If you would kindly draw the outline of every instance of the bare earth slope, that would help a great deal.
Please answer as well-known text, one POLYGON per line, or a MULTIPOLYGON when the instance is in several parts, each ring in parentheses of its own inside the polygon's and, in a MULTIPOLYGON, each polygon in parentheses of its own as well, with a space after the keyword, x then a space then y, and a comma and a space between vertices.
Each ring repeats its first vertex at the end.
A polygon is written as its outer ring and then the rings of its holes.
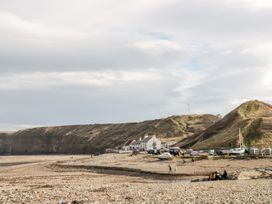
POLYGON ((197 133, 185 139, 178 143, 179 146, 184 147, 190 147, 198 149, 215 148, 220 148, 238 146, 238 142, 239 138, 238 133, 240 127, 241 130, 245 146, 263 147, 267 147, 272 146, 272 106, 263 102, 255 100, 256 101, 249 101, 241 105, 237 108, 228 114, 222 119, 211 126, 201 133, 197 133))
POLYGON ((137 139, 148 133, 156 134, 156 135, 164 140, 181 139, 202 131, 219 119, 217 116, 209 115, 190 115, 188 116, 173 116, 166 118, 135 123, 107 124, 80 125, 51 127, 45 127, 22 130, 14 133, 4 134, 0 134, 0 153, 5 154, 24 154, 73 153, 92 153, 103 152, 107 148, 112 148, 121 146, 128 141, 133 139, 137 139))

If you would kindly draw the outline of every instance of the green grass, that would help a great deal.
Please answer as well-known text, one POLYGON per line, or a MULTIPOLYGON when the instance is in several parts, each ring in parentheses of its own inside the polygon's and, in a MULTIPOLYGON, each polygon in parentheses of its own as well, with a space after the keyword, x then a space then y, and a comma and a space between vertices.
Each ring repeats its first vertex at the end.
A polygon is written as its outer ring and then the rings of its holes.
POLYGON ((250 101, 246 103, 241 106, 240 107, 239 109, 240 113, 246 117, 250 114, 251 114, 259 110, 261 106, 260 103, 259 103, 255 101, 250 101))
POLYGON ((254 146, 262 137, 262 133, 260 128, 263 120, 262 118, 258 118, 258 119, 253 120, 245 129, 243 133, 244 137, 244 144, 248 147, 254 146))

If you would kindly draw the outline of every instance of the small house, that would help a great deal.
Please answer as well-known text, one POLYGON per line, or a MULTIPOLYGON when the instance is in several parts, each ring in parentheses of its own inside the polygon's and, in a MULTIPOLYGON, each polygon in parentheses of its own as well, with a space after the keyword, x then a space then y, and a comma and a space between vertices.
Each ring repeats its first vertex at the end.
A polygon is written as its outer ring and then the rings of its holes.
POLYGON ((147 134, 141 142, 141 149, 147 151, 145 150, 152 149, 161 149, 161 143, 160 139, 158 139, 155 135, 149 136, 147 134))
POLYGON ((161 142, 159 138, 158 138, 154 135, 145 135, 143 139, 140 138, 138 141, 134 140, 128 144, 128 143, 125 145, 123 149, 130 150, 136 150, 145 151, 149 149, 161 149, 161 142))

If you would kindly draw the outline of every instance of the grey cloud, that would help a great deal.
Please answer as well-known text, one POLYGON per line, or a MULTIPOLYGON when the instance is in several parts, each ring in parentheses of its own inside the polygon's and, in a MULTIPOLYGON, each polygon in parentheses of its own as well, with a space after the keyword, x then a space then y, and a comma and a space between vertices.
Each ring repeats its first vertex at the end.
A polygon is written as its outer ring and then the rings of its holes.
POLYGON ((177 83, 167 79, 159 82, 139 82, 129 85, 125 85, 118 83, 109 87, 84 87, 78 88, 74 87, 58 88, 47 90, 15 91, 0 91, 2 98, 1 105, 6 111, 1 113, 0 123, 31 124, 37 125, 70 124, 104 122, 121 122, 139 120, 150 119, 156 117, 166 116, 168 114, 163 110, 167 107, 169 98, 176 94, 168 90, 177 83))
MULTIPOLYGON (((269 26, 272 15, 271 13, 272 7, 255 9, 249 6, 250 2, 244 1, 223 1, 205 0, 203 1, 194 0, 190 1, 176 1, 167 5, 151 14, 149 19, 161 30, 160 28, 176 32, 178 31, 195 36, 201 39, 204 37, 212 38, 213 37, 219 37, 231 40, 229 37, 260 37, 269 36, 272 31, 271 26, 269 26)), ((231 39, 235 41, 240 39, 231 39)))
POLYGON ((202 1, 150 0, 148 4, 145 0, 111 1, 39 1, 35 0, 19 1, 0 1, 1 12, 0 27, 0 129, 25 125, 55 125, 81 123, 133 121, 156 118, 173 114, 187 113, 187 103, 191 103, 193 113, 226 113, 244 100, 257 98, 268 102, 272 100, 270 96, 272 75, 270 54, 272 50, 271 30, 272 8, 270 1, 255 1, 251 0, 225 1, 208 0, 202 1))

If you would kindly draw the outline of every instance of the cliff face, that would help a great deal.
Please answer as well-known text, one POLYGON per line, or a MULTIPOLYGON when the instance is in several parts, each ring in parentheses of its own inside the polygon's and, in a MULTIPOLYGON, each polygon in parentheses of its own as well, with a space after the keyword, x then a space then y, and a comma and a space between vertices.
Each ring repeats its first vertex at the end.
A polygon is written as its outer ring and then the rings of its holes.
POLYGON ((22 130, 14 133, 4 133, 0 134, 0 154, 38 154, 85 153, 93 153, 104 152, 106 148, 113 148, 121 146, 129 140, 134 139, 138 139, 148 133, 156 134, 159 137, 164 141, 176 140, 180 140, 194 134, 201 132, 218 120, 218 116, 208 115, 191 115, 187 116, 173 116, 166 118, 135 123, 107 124, 77 125, 52 127, 45 127, 22 130))
POLYGON ((248 147, 267 147, 272 146, 272 106, 263 102, 254 100, 256 101, 249 101, 241 105, 237 108, 232 111, 223 118, 202 132, 197 133, 187 138, 180 141, 177 145, 184 147, 190 147, 198 149, 217 148, 227 148, 233 146, 238 146, 239 135, 238 132, 240 127, 243 137, 244 145, 248 147))

